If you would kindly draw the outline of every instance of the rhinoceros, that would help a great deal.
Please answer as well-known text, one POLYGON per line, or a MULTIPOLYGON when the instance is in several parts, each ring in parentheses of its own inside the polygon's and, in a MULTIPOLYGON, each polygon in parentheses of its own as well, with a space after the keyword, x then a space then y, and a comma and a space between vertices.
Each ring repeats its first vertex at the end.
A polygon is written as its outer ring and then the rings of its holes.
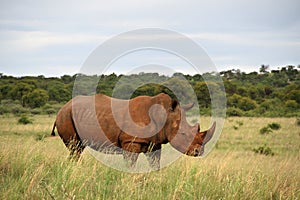
POLYGON ((141 96, 128 100, 123 100, 114 98, 101 94, 97 94, 93 96, 79 96, 75 97, 63 106, 58 113, 53 126, 52 135, 55 136, 55 126, 59 135, 70 151, 70 156, 78 160, 86 145, 98 151, 109 153, 122 153, 124 158, 130 166, 134 166, 137 160, 139 153, 147 153, 149 165, 154 168, 159 168, 162 144, 170 143, 172 147, 184 154, 191 156, 201 156, 204 152, 204 146, 213 136, 216 126, 215 121, 210 129, 200 132, 200 127, 198 123, 191 127, 186 119, 186 111, 192 108, 194 104, 189 104, 181 106, 177 100, 172 98, 166 94, 162 93, 155 96, 141 96))

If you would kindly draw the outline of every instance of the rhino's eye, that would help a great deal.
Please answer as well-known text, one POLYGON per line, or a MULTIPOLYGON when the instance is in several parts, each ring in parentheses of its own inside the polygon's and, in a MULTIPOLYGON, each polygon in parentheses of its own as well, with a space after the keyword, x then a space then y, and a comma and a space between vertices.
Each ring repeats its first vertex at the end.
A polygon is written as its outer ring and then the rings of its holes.
POLYGON ((186 135, 186 133, 184 132, 179 133, 182 135, 186 135))

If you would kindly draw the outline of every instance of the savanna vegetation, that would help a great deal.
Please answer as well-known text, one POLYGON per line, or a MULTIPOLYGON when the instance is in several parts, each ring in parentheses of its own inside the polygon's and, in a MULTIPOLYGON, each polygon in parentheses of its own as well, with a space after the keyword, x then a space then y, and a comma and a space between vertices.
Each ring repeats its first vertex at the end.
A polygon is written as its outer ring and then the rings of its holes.
MULTIPOLYGON (((217 92, 226 92, 227 100, 227 116, 243 116, 290 117, 299 115, 300 103, 300 74, 299 67, 291 66, 282 67, 281 69, 268 71, 268 65, 262 65, 259 72, 245 73, 238 70, 230 70, 220 72, 225 88, 222 88, 220 81, 214 81, 215 73, 196 74, 192 76, 176 73, 171 77, 162 76, 156 73, 142 73, 138 75, 132 75, 128 76, 112 74, 108 75, 93 76, 89 76, 82 74, 77 74, 73 76, 65 75, 59 78, 55 77, 47 78, 43 76, 33 77, 13 77, 0 74, 0 114, 10 113, 17 114, 27 113, 38 114, 54 114, 66 102, 72 98, 72 95, 83 94, 89 95, 99 93, 122 98, 128 94, 133 90, 132 95, 125 98, 130 98, 141 95, 148 95, 152 96, 158 93, 163 92, 173 95, 167 86, 174 86, 180 88, 185 85, 183 78, 188 81, 188 85, 192 86, 197 98, 200 109, 201 115, 210 115, 210 110, 211 102, 208 87, 217 92), (142 84, 149 81, 160 84, 142 84), (117 83, 121 85, 116 90, 115 87, 117 83), (139 83, 141 87, 135 88, 139 83), (206 82, 207 78, 211 81, 206 82)), ((185 94, 186 99, 190 99, 190 94, 185 94)))
MULTIPOLYGON (((25 125, 18 123, 19 118, 12 115, 2 115, 0 121, 0 199, 146 199, 238 199, 300 199, 300 127, 296 118, 266 118, 232 117, 227 118, 223 131, 215 147, 208 156, 201 158, 195 158, 184 156, 167 167, 155 172, 140 174, 132 174, 115 170, 102 164, 92 157, 88 150, 85 150, 79 162, 72 162, 67 159, 68 151, 59 137, 49 137, 55 115, 32 115, 28 118, 33 122, 25 125), (278 127, 277 123, 281 127, 266 134, 259 133, 262 127, 278 127)), ((202 129, 208 128, 210 117, 203 117, 201 121, 202 129)))
MULTIPOLYGON (((300 199, 300 74, 299 67, 287 66, 277 70, 269 71, 267 65, 262 65, 259 72, 245 73, 238 70, 231 70, 220 72, 225 88, 227 99, 227 118, 221 135, 214 148, 208 156, 203 158, 194 158, 183 156, 168 167, 155 172, 140 174, 132 174, 115 170, 102 164, 92 157, 86 149, 79 162, 68 161, 68 151, 59 137, 49 137, 56 113, 63 104, 72 98, 72 95, 102 93, 121 97, 134 89, 132 82, 142 84, 146 80, 154 82, 163 83, 164 87, 158 84, 147 84, 137 88, 130 97, 141 95, 153 95, 162 92, 174 95, 167 86, 181 86, 182 76, 190 84, 196 93, 201 115, 200 123, 202 130, 209 128, 210 102, 208 87, 223 90, 220 86, 218 81, 204 82, 205 77, 215 78, 216 73, 211 73, 192 75, 174 74, 171 78, 157 74, 143 74, 126 76, 113 74, 97 76, 90 76, 79 74, 73 76, 65 75, 59 78, 55 77, 47 78, 43 76, 33 77, 14 77, 0 74, 0 199, 186 199, 300 199), (116 83, 123 81, 119 89, 114 90, 116 83), (75 80, 81 80, 83 84, 77 85, 75 80), (96 83, 96 88, 90 88, 91 83, 96 83)), ((189 118, 190 122, 195 123, 198 119, 189 118)))

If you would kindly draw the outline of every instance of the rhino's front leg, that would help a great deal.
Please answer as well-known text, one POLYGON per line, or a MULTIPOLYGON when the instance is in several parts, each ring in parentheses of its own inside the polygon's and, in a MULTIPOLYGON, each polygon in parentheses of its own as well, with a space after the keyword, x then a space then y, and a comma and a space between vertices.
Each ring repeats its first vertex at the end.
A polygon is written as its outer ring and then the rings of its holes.
POLYGON ((136 162, 138 158, 139 154, 141 151, 141 145, 137 143, 134 143, 130 142, 132 143, 127 143, 123 145, 122 144, 123 153, 123 157, 126 162, 127 162, 128 166, 132 168, 135 167, 136 162))
POLYGON ((159 170, 160 169, 160 165, 161 151, 161 145, 155 145, 151 150, 151 151, 145 154, 149 163, 150 167, 155 170, 159 170))

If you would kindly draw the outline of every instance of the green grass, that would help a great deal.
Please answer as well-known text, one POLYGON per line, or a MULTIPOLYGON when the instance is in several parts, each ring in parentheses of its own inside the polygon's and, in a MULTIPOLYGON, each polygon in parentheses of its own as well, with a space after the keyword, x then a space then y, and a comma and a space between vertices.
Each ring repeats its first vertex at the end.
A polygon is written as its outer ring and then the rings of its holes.
MULTIPOLYGON (((105 166, 96 160, 85 150, 79 162, 68 162, 68 152, 60 139, 47 137, 51 132, 54 116, 50 117, 46 116, 32 116, 33 124, 22 125, 18 123, 18 118, 10 116, 0 116, 0 199, 142 199, 273 199, 300 199, 300 127, 296 123, 296 118, 227 118, 221 137, 216 146, 206 158, 193 158, 184 156, 168 167, 156 172, 141 174, 131 174, 115 170, 105 166), (258 130, 271 123, 277 123, 281 125, 280 129, 269 134, 261 135, 258 130), (252 150, 261 146, 266 146, 272 149, 274 156, 267 156, 256 153, 252 150)), ((202 129, 208 128, 209 118, 201 119, 202 129)))

